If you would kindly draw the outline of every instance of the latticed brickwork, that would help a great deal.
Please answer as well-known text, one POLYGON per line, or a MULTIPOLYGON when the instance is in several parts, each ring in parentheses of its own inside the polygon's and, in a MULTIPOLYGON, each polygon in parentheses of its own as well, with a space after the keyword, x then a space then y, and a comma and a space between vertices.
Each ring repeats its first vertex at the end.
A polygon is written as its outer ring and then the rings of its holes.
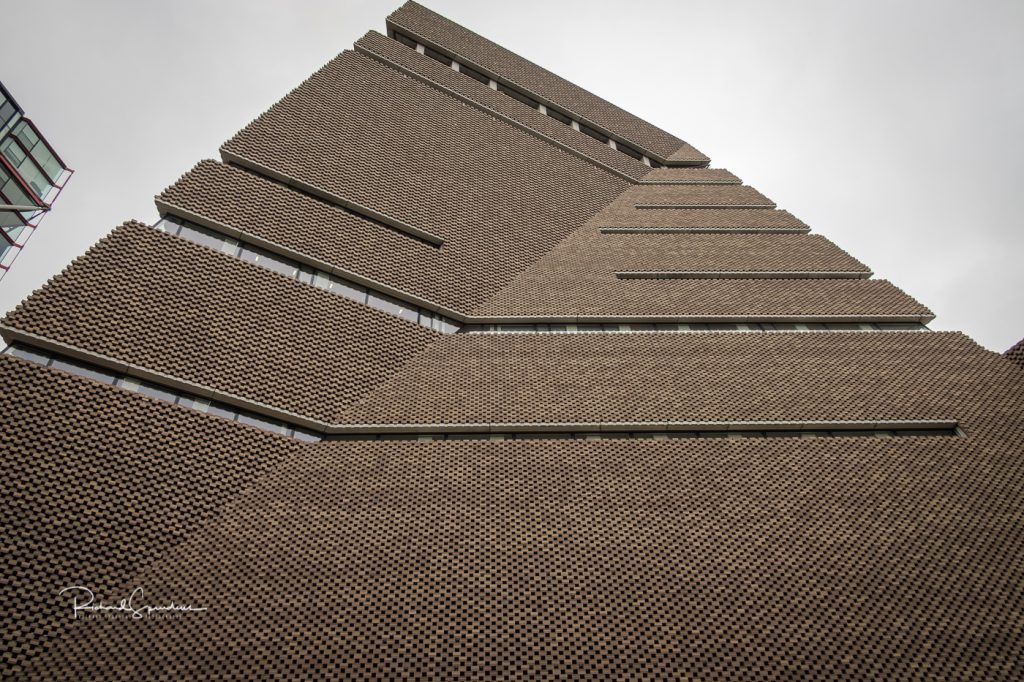
POLYGON ((195 225, 168 233, 132 221, 122 225, 6 317, 0 330, 21 355, 0 358, 2 673, 14 678, 179 679, 1019 679, 1024 676, 1024 376, 1021 343, 1000 358, 957 332, 892 331, 932 317, 929 310, 761 194, 681 140, 410 1, 388 19, 388 29, 414 37, 412 44, 371 32, 223 145, 223 163, 204 160, 156 198, 161 213, 195 225), (142 605, 188 604, 205 609, 162 618, 98 615, 77 620, 61 587, 84 585, 108 605, 143 587, 142 605), (505 333, 527 318, 701 318, 712 325, 618 331, 505 333), (619 273, 715 273, 712 279, 620 278, 619 273), (749 332, 722 332, 739 319, 780 318, 749 332), (445 54, 486 73, 474 76, 445 64, 445 54), (832 331, 781 331, 824 319, 832 331), (89 358, 109 374, 65 362, 89 358), (487 429, 524 438, 493 442, 487 429))
POLYGON ((1024 340, 1022 340, 1009 349, 1004 353, 1004 357, 1024 367, 1024 340))
POLYGON ((958 333, 818 333, 474 334, 448 336, 408 363, 395 376, 342 414, 351 423, 476 423, 718 421, 797 420, 967 419, 972 410, 968 396, 986 405, 974 418, 1001 416, 1020 426, 1024 392, 1017 369, 958 333))
POLYGON ((448 48, 454 54, 466 57, 469 63, 501 75, 504 80, 561 106, 565 109, 609 130, 661 156, 668 157, 678 153, 678 160, 707 163, 707 157, 672 135, 633 115, 500 46, 493 43, 414 2, 408 2, 388 18, 389 28, 395 28, 448 48))
POLYGON ((375 385, 440 335, 411 322, 375 310, 136 223, 126 223, 4 319, 10 327, 234 395, 315 418, 325 418, 375 385))
POLYGON ((1024 649, 1018 633, 1024 597, 1019 579, 1024 546, 1019 519, 1022 469, 1020 432, 994 427, 987 437, 948 444, 926 439, 800 441, 797 446, 779 441, 440 443, 331 443, 279 467, 231 504, 220 519, 135 578, 159 599, 186 598, 211 610, 169 622, 95 622, 55 646, 39 664, 40 671, 89 671, 97 675, 161 673, 164 677, 415 679, 454 677, 485 679, 641 678, 766 679, 1020 678, 1024 649))
POLYGON ((430 58, 411 50, 399 43, 375 32, 370 32, 356 43, 356 49, 369 56, 408 71, 450 90, 482 107, 508 117, 523 126, 572 149, 576 152, 627 175, 636 181, 652 170, 640 161, 614 150, 610 146, 581 133, 521 102, 495 90, 430 58))
POLYGON ((25 663, 71 629, 73 623, 59 590, 81 584, 110 599, 143 567, 159 559, 191 533, 217 517, 225 503, 299 445, 294 441, 169 405, 7 357, 0 357, 0 409, 4 423, 0 436, 3 466, 0 470, 4 551, 0 553, 0 596, 4 604, 3 636, 0 640, 0 666, 5 674, 21 678, 25 663))

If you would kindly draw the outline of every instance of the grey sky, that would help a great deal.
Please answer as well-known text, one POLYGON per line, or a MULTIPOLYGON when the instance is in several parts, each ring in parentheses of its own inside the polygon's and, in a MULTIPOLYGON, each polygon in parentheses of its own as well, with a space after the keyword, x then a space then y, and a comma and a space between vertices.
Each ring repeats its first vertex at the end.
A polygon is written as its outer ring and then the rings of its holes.
MULTIPOLYGON (((721 0, 693 2, 636 2, 427 0, 423 4, 687 140, 768 196, 935 311, 934 329, 962 329, 984 346, 1001 352, 1024 335, 1024 245, 1018 188, 1024 175, 1024 2, 888 2, 721 0)), ((9 309, 125 219, 156 220, 152 197, 203 158, 218 158, 218 145, 369 29, 384 30, 384 19, 401 1, 51 1, 2 3, 6 25, 28 29, 5 31, 1 78, 76 174, 0 287, 0 311, 9 309)))

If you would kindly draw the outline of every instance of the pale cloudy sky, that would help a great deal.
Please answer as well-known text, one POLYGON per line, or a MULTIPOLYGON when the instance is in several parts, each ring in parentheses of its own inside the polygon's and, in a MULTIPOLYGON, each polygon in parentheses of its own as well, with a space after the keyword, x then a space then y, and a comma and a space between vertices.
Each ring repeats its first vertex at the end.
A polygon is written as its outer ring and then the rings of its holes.
MULTIPOLYGON (((1019 200, 1024 162, 1024 2, 715 0, 639 2, 429 0, 423 4, 687 140, 712 158, 712 165, 729 169, 937 312, 932 328, 963 330, 991 350, 1003 351, 1024 335, 1024 235, 1019 200)), ((77 174, 0 287, 0 311, 9 309, 125 219, 156 220, 152 197, 203 158, 217 158, 219 144, 369 29, 384 30, 384 19, 400 0, 352 2, 341 0, 168 0, 4 2, 0 11, 9 30, 4 32, 0 77, 77 174)))

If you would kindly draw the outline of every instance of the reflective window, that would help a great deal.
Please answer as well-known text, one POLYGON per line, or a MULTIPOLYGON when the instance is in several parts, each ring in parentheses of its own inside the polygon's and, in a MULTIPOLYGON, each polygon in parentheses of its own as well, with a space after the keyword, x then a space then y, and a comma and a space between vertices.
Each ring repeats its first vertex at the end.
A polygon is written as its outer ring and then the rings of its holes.
POLYGON ((367 304, 382 311, 416 322, 418 315, 417 311, 404 302, 375 292, 368 292, 367 304))
POLYGON ((20 224, 15 226, 7 226, 2 228, 5 235, 10 242, 19 245, 23 244, 22 237, 27 237, 31 231, 26 225, 20 224))
POLYGON ((172 403, 176 401, 177 394, 172 391, 163 388, 149 383, 140 383, 137 392, 143 395, 172 403))
POLYGON ((113 384, 117 378, 114 372, 63 358, 55 357, 49 366, 109 384, 113 384))
POLYGON ((177 234, 188 241, 217 250, 219 250, 223 242, 223 238, 205 230, 199 229, 190 224, 182 224, 177 234))
POLYGON ((26 119, 21 119, 13 127, 0 144, 0 152, 15 169, 25 183, 44 201, 48 200, 63 177, 66 170, 31 126, 26 119))

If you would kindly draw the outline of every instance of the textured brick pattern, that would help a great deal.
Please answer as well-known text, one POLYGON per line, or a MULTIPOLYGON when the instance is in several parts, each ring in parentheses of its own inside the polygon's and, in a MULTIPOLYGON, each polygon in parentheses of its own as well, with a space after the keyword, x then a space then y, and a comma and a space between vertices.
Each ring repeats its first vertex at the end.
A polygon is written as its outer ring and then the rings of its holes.
POLYGON ((1004 353, 1004 357, 1024 367, 1024 338, 1022 340, 1009 349, 1004 353))
POLYGON ((511 271, 524 268, 619 194, 628 183, 510 125, 489 116, 373 60, 348 51, 328 64, 226 144, 223 148, 324 190, 346 197, 447 240, 442 249, 474 250, 480 269, 503 259, 511 271))
POLYGON ((616 206, 657 205, 666 206, 679 205, 694 206, 762 205, 774 206, 773 202, 752 187, 741 185, 635 185, 624 192, 616 199, 616 206))
POLYGON ((453 54, 464 56, 469 62, 497 74, 505 80, 584 118, 637 145, 664 158, 677 153, 690 159, 704 162, 708 159, 674 136, 619 108, 508 50, 437 14, 414 2, 408 2, 387 18, 390 24, 420 36, 446 49, 453 54))
MULTIPOLYGON (((1002 384, 1017 401, 1024 399, 1024 385, 1016 368, 957 333, 885 332, 817 333, 467 334, 448 336, 406 365, 396 376, 343 413, 344 420, 353 423, 477 423, 819 420, 965 419, 970 407, 963 398, 984 391, 986 382, 1002 384)), ((1017 414, 1024 404, 1013 406, 1011 401, 999 409, 1017 414)), ((998 410, 989 404, 987 415, 996 418, 998 410)))
POLYGON ((887 281, 856 279, 620 279, 610 272, 574 279, 559 277, 554 272, 535 278, 530 270, 485 304, 474 310, 476 316, 623 316, 664 315, 687 316, 808 316, 845 315, 868 319, 891 315, 908 315, 925 320, 933 318, 929 310, 887 281))
POLYGON ((574 129, 503 93, 496 91, 472 78, 417 52, 386 36, 375 32, 370 32, 356 43, 357 49, 375 58, 386 60, 443 86, 470 100, 506 116, 593 159, 638 180, 651 170, 648 166, 574 129))
POLYGON ((728 170, 722 169, 700 168, 676 168, 667 167, 658 169, 652 169, 642 178, 642 182, 649 183, 691 183, 695 184, 710 183, 740 184, 740 179, 728 170))
POLYGON ((640 271, 759 271, 864 272, 868 269, 823 237, 806 234, 710 234, 654 233, 650 234, 604 233, 587 226, 562 243, 473 313, 480 315, 784 315, 818 314, 873 315, 911 314, 929 317, 931 312, 889 283, 881 280, 750 280, 732 279, 710 280, 619 280, 615 272, 640 271))
POLYGON ((231 678, 465 679, 1020 679, 1024 672, 1022 564, 1024 546, 1020 400, 1010 405, 1005 385, 971 384, 971 403, 1014 410, 1014 430, 996 424, 981 438, 783 441, 335 443, 316 446, 243 494, 225 515, 134 581, 152 588, 154 599, 185 596, 211 609, 173 622, 96 622, 58 643, 39 667, 44 676, 159 674, 169 679, 215 676, 231 678))
POLYGON ((596 230, 582 230, 563 242, 532 269, 533 273, 555 271, 573 277, 586 277, 590 274, 632 270, 729 271, 868 271, 867 267, 822 236, 807 234, 717 234, 659 233, 631 234, 619 233, 603 234, 596 230))
POLYGON ((476 226, 451 237, 440 249, 238 168, 205 160, 159 196, 163 201, 333 265, 411 293, 440 305, 466 313, 490 296, 553 245, 551 237, 513 241, 513 234, 496 230, 487 239, 480 234, 487 226, 476 226))
MULTIPOLYGON (((930 438, 760 438, 756 439, 299 442, 8 357, 0 357, 2 672, 17 679, 242 679, 1023 679, 1024 670, 1024 372, 956 332, 440 334, 137 223, 121 227, 7 317, 6 325, 326 422, 403 425, 691 421, 957 420, 965 435, 930 438), (61 586, 85 584, 108 604, 143 586, 146 604, 195 604, 209 610, 169 619, 74 620, 61 586)), ((370 33, 359 44, 514 120, 503 120, 365 55, 347 51, 224 145, 225 151, 444 238, 438 249, 235 167, 205 161, 161 196, 197 214, 461 311, 523 315, 931 315, 888 282, 868 280, 617 280, 623 270, 851 270, 865 267, 823 238, 804 234, 603 234, 601 227, 806 229, 790 212, 768 209, 635 209, 636 203, 742 204, 769 200, 722 169, 647 168, 387 39, 370 33), (652 183, 633 186, 579 153, 652 183), (514 125, 535 127, 575 153, 514 125)), ((706 164, 707 158, 677 138, 410 2, 391 20, 675 163, 706 164)), ((1022 362, 1021 344, 1005 356, 1022 362)))
POLYGON ((700 152, 691 145, 685 142, 678 150, 668 157, 667 162, 672 165, 695 166, 706 166, 710 161, 709 157, 700 152))
POLYGON ((420 326, 244 262, 135 223, 124 224, 4 319, 11 327, 310 417, 323 419, 385 379, 405 361, 441 335, 420 326))
POLYGON ((806 230, 808 226, 786 210, 732 208, 728 209, 637 209, 632 205, 615 204, 597 215, 588 223, 595 227, 618 228, 622 227, 637 228, 719 228, 794 229, 806 230))
POLYGON ((216 517, 224 504, 298 446, 295 441, 99 384, 0 355, 0 410, 4 424, 0 432, 0 497, 3 509, 0 596, 4 605, 0 641, 0 670, 12 677, 21 677, 24 664, 72 625, 71 611, 57 593, 64 587, 83 584, 106 596, 116 593, 142 567, 163 556, 198 527, 216 517))

